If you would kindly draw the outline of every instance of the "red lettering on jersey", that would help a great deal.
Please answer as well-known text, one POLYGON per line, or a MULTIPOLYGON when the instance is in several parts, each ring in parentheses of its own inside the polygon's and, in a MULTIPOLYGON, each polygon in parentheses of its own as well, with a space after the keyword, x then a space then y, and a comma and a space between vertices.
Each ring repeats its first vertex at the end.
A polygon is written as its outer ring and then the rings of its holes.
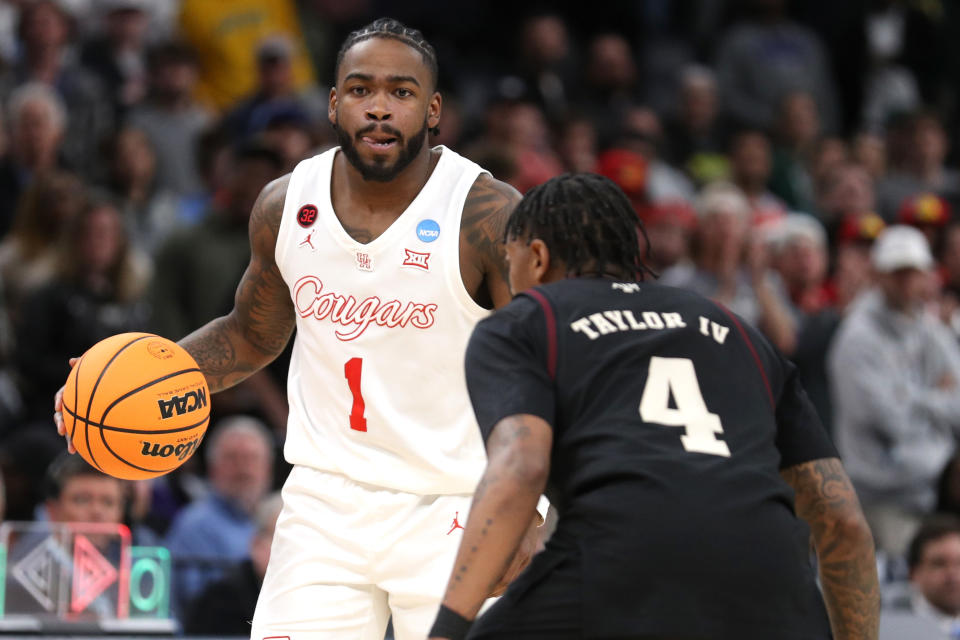
POLYGON ((375 295, 358 302, 354 296, 345 296, 331 292, 323 292, 323 282, 316 276, 303 276, 294 285, 293 297, 298 314, 303 318, 312 317, 320 321, 329 318, 331 322, 348 327, 349 331, 335 331, 336 337, 343 341, 351 341, 362 335, 371 324, 391 328, 405 328, 408 324, 419 329, 429 329, 435 322, 438 305, 431 303, 427 304, 412 302, 403 303, 397 300, 383 302, 375 295))

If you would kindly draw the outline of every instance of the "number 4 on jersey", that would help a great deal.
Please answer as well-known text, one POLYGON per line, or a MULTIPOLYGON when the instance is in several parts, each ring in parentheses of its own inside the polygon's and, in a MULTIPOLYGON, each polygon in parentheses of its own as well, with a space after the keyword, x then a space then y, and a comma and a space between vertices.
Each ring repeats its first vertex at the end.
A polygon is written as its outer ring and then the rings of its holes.
POLYGON ((639 407, 640 418, 645 422, 685 428, 686 433, 680 439, 686 451, 730 457, 730 452, 726 442, 717 439, 716 434, 723 434, 723 429, 719 416, 708 411, 701 392, 692 360, 684 358, 651 357, 648 376, 639 407), (669 406, 671 391, 675 402, 675 408, 669 406))

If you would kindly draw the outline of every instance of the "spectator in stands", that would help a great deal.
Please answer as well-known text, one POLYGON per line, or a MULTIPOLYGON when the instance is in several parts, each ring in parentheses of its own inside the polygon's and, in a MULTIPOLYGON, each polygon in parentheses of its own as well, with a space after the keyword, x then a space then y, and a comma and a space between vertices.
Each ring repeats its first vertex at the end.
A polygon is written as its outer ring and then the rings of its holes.
POLYGON ((236 286, 249 260, 248 221, 259 191, 268 183, 282 174, 283 161, 277 153, 261 144, 250 143, 233 148, 228 168, 218 169, 225 172, 223 189, 214 198, 213 209, 208 212, 199 226, 174 232, 159 249, 157 256, 157 273, 152 294, 155 327, 158 334, 179 340, 189 330, 225 313, 231 307, 236 286))
POLYGON ((505 142, 517 164, 517 173, 511 184, 522 193, 531 188, 563 172, 563 167, 551 144, 551 133, 543 113, 539 107, 532 102, 522 101, 513 105, 506 113, 505 132, 505 142))
POLYGON ((116 121, 121 121, 129 109, 145 97, 147 89, 146 58, 146 36, 150 18, 145 0, 101 0, 98 4, 103 33, 84 44, 81 54, 81 63, 98 76, 111 101, 116 121))
POLYGON ((679 110, 675 117, 667 121, 665 138, 666 142, 665 157, 671 164, 682 169, 699 185, 728 177, 729 168, 723 136, 723 127, 719 114, 716 77, 712 70, 700 65, 690 65, 684 69, 681 77, 679 110))
POLYGON ((904 199, 920 192, 932 192, 954 203, 960 203, 960 172, 945 166, 948 150, 948 138, 939 117, 931 112, 920 112, 913 115, 908 124, 909 139, 902 169, 893 169, 877 186, 877 197, 880 214, 888 221, 893 221, 904 199))
POLYGON ((730 147, 731 173, 731 181, 740 188, 746 197, 750 208, 750 222, 753 227, 759 227, 776 222, 786 214, 786 207, 782 200, 768 190, 767 185, 771 175, 772 162, 770 141, 764 133, 754 130, 744 130, 733 136, 730 147))
POLYGON ((556 124, 566 119, 570 113, 571 105, 580 92, 576 63, 570 43, 567 25, 559 15, 548 13, 539 13, 526 18, 519 31, 517 54, 513 70, 517 74, 508 76, 508 81, 519 83, 521 94, 534 101, 542 110, 550 123, 556 124))
POLYGON ((53 171, 43 175, 34 182, 23 196, 11 231, 0 245, 0 276, 3 280, 11 315, 16 319, 18 315, 19 305, 26 292, 48 282, 54 275, 60 247, 59 243, 64 231, 84 206, 86 193, 83 183, 73 174, 57 171, 53 171))
POLYGON ((109 99, 96 76, 79 65, 70 47, 70 39, 73 34, 73 20, 60 3, 50 0, 23 3, 19 17, 18 32, 21 55, 14 65, 0 80, 0 96, 9 97, 16 86, 28 83, 41 83, 59 93, 69 115, 63 141, 63 156, 70 168, 90 177, 99 166, 94 161, 99 143, 110 131, 113 125, 112 112, 109 99))
POLYGON ((298 112, 304 120, 308 130, 326 121, 327 101, 312 85, 305 89, 298 89, 295 83, 293 64, 294 44, 290 38, 278 34, 264 39, 258 45, 256 51, 257 84, 252 94, 239 102, 224 118, 224 125, 227 131, 239 140, 262 132, 279 113, 298 112))
POLYGON ((181 217, 180 200, 174 193, 159 186, 157 178, 157 157, 149 138, 143 131, 132 127, 123 127, 113 136, 108 145, 105 163, 108 168, 107 189, 116 202, 122 214, 131 242, 134 246, 150 253, 154 253, 167 237, 179 227, 188 224, 181 217))
POLYGON ((730 27, 717 48, 717 69, 722 107, 736 126, 768 130, 774 126, 778 109, 786 95, 793 91, 802 91, 814 96, 825 132, 837 132, 839 127, 838 105, 829 62, 824 46, 816 34, 787 17, 786 0, 749 0, 751 18, 730 27))
POLYGON ((644 258, 645 262, 659 274, 674 266, 688 263, 690 259, 690 248, 691 240, 697 226, 697 215, 691 204, 683 200, 667 200, 649 204, 638 212, 645 226, 651 247, 649 255, 644 258))
POLYGON ((606 33, 595 36, 590 43, 586 74, 586 85, 584 99, 579 106, 583 112, 589 114, 598 133, 601 148, 610 146, 620 133, 620 125, 624 120, 629 109, 640 103, 642 98, 638 80, 638 73, 630 42, 622 36, 614 33, 606 33))
POLYGON ((875 212, 875 201, 873 183, 870 175, 862 166, 847 162, 835 167, 824 175, 817 185, 817 217, 826 229, 834 233, 847 219, 860 217, 875 212))
POLYGON ((146 257, 132 248, 120 213, 114 204, 106 199, 93 197, 66 228, 61 239, 54 272, 49 282, 25 297, 17 326, 16 340, 17 364, 21 379, 21 389, 28 418, 39 423, 48 420, 50 398, 62 384, 69 371, 68 359, 81 354, 98 341, 118 333, 145 330, 149 313, 143 300, 150 276, 151 267, 146 257))
POLYGON ((250 542, 248 557, 234 567, 221 579, 208 585, 190 605, 184 624, 184 630, 187 634, 200 635, 249 635, 249 621, 252 619, 270 555, 271 544, 277 520, 282 507, 282 500, 279 493, 274 493, 263 499, 257 508, 254 519, 256 528, 250 542))
POLYGON ((840 322, 840 314, 832 305, 826 281, 829 256, 826 232, 823 227, 814 217, 801 213, 792 213, 787 215, 779 225, 773 229, 772 252, 772 265, 782 280, 789 297, 791 311, 797 326, 797 346, 790 359, 797 365, 799 376, 825 427, 830 431, 832 424, 832 410, 826 372, 826 356, 829 345, 840 322))
MULTIPOLYGON (((17 538, 8 551, 11 566, 33 555, 39 549, 59 574, 68 576, 78 569, 78 560, 72 549, 74 536, 78 539, 81 533, 115 567, 120 567, 122 549, 119 527, 105 527, 101 530, 75 532, 61 525, 76 523, 99 525, 122 525, 126 482, 96 470, 78 455, 71 455, 62 451, 46 468, 43 480, 45 496, 45 520, 17 538)), ((38 599, 26 591, 22 582, 14 580, 9 583, 6 604, 9 610, 25 613, 37 610, 47 614, 51 612, 38 607, 38 599)), ((116 617, 119 588, 118 581, 112 581, 91 603, 82 606, 84 611, 94 613, 101 617, 116 617)))
MULTIPOLYGON (((298 3, 293 0, 244 0, 240 2, 210 2, 206 0, 180 0, 178 16, 180 34, 196 53, 200 74, 195 93, 202 104, 221 113, 254 90, 257 74, 257 62, 253 53, 265 37, 279 35, 286 37, 293 44, 292 63, 294 82, 298 90, 305 89, 314 83, 310 54, 305 45, 298 14, 298 3)), ((306 14, 315 11, 325 17, 337 9, 325 7, 321 9, 307 9, 306 14)))
POLYGON ((835 234, 834 266, 832 275, 826 286, 829 298, 832 304, 839 312, 844 313, 852 302, 864 291, 873 285, 873 269, 870 256, 873 243, 886 226, 882 218, 874 213, 860 215, 851 215, 844 219, 835 234))
POLYGON ((887 162, 886 143, 883 137, 868 131, 860 131, 854 138, 852 144, 852 161, 864 167, 874 182, 883 178, 887 169, 887 162))
POLYGON ((647 194, 650 201, 657 202, 668 200, 681 200, 692 201, 695 195, 694 186, 688 177, 681 171, 673 167, 661 158, 661 149, 664 145, 663 129, 660 118, 651 108, 644 106, 633 106, 626 109, 623 119, 619 137, 612 148, 625 149, 643 156, 648 165, 646 183, 647 194))
POLYGON ((158 185, 182 196, 200 191, 201 184, 195 157, 195 145, 199 136, 211 122, 211 115, 191 97, 197 75, 196 62, 192 52, 182 45, 172 42, 157 44, 149 50, 147 59, 149 79, 149 93, 147 99, 130 112, 127 124, 145 132, 153 145, 158 159, 158 185))
POLYGON ((783 99, 778 114, 773 162, 769 183, 771 191, 783 200, 790 209, 802 211, 813 211, 815 197, 812 177, 810 171, 811 162, 820 136, 820 126, 816 103, 810 94, 803 92, 791 92, 783 99))
POLYGON ((201 592, 204 587, 219 577, 226 567, 245 558, 256 528, 253 517, 256 507, 270 489, 274 451, 273 439, 261 421, 245 416, 234 416, 223 420, 213 426, 213 432, 205 446, 210 492, 206 498, 192 504, 180 512, 167 534, 165 542, 174 558, 175 598, 181 609, 201 592))
POLYGON ((592 121, 585 117, 579 116, 574 116, 562 124, 558 146, 558 150, 560 158, 565 170, 569 172, 594 172, 597 165, 598 146, 597 133, 592 121))
POLYGON ((932 193, 918 193, 903 200, 897 212, 897 223, 912 226, 920 230, 926 237, 935 255, 940 255, 942 248, 944 231, 951 219, 952 214, 950 204, 942 198, 932 193))
POLYGON ((909 606, 914 616, 933 622, 945 636, 953 637, 960 626, 960 518, 951 514, 938 514, 924 521, 911 541, 908 554, 909 578, 913 588, 909 606))
POLYGON ((777 347, 786 353, 791 353, 795 347, 796 331, 795 323, 790 315, 783 292, 778 289, 776 280, 770 277, 759 237, 750 232, 750 205, 740 189, 729 183, 718 182, 704 187, 698 203, 699 223, 694 243, 692 264, 680 264, 665 271, 660 280, 665 284, 690 289, 724 304, 765 333, 777 347))
POLYGON ((124 481, 105 474, 95 469, 78 455, 61 454, 51 465, 47 473, 47 496, 45 507, 49 521, 56 523, 121 523, 124 503, 124 481))
POLYGON ((67 115, 63 102, 55 92, 44 84, 28 83, 15 89, 6 103, 11 135, 10 153, 0 160, 0 241, 4 238, 11 226, 21 195, 35 178, 60 166, 62 161, 60 149, 66 125, 67 115))
POLYGON ((941 323, 923 312, 923 304, 927 294, 928 273, 934 264, 928 243, 922 233, 908 226, 887 227, 873 246, 871 258, 879 287, 861 296, 842 323, 828 355, 828 368, 835 410, 834 427, 837 445, 858 493, 879 549, 895 555, 904 553, 922 518, 935 504, 935 484, 955 448, 955 438, 960 432, 960 396, 957 392, 960 379, 960 347, 941 323))
POLYGON ((314 143, 313 128, 305 113, 293 106, 287 111, 279 109, 270 116, 263 129, 258 135, 264 145, 273 149, 280 155, 283 161, 283 172, 291 172, 300 161, 319 152, 314 143))

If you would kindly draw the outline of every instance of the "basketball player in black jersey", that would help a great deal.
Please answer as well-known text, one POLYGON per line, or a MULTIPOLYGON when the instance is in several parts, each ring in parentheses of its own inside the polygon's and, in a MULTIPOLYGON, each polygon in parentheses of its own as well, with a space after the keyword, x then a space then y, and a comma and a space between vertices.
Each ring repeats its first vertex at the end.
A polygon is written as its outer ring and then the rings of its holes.
POLYGON ((848 478, 797 377, 795 367, 777 354, 765 338, 723 307, 695 294, 644 281, 636 217, 625 195, 609 180, 592 174, 558 177, 528 192, 508 221, 506 235, 511 289, 522 294, 475 329, 465 358, 470 396, 488 448, 488 466, 475 497, 452 576, 431 637, 527 639, 607 638, 732 639, 762 638, 827 639, 876 639, 879 597, 872 538, 848 478), (543 488, 560 515, 554 536, 498 602, 470 628, 487 593, 508 565, 543 488), (818 589, 808 549, 812 532, 823 590, 818 589))

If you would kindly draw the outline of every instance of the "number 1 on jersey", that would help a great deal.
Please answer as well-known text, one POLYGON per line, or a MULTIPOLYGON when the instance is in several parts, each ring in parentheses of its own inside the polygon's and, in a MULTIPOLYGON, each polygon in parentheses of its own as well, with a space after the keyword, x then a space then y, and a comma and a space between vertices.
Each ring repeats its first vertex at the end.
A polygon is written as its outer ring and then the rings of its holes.
POLYGON ((361 390, 362 358, 356 357, 346 361, 344 368, 344 374, 348 382, 348 385, 353 397, 353 403, 351 412, 349 416, 351 429, 363 432, 367 432, 367 424, 364 416, 365 406, 361 390))
POLYGON ((640 416, 645 422, 685 428, 685 434, 680 438, 685 451, 731 457, 727 443, 717 439, 716 434, 723 434, 723 429, 719 416, 707 409, 700 388, 692 360, 685 358, 667 358, 651 357, 647 379, 639 407, 640 416), (671 391, 675 402, 675 409, 669 406, 671 391))

